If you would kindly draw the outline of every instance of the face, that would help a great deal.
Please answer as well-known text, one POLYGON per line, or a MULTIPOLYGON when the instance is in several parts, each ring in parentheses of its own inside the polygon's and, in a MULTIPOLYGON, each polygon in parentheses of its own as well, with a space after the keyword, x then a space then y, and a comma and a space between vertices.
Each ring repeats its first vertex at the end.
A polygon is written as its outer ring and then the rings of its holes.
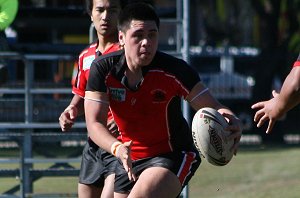
POLYGON ((157 50, 158 44, 158 29, 156 25, 155 21, 146 21, 132 20, 129 29, 126 30, 126 32, 119 32, 119 40, 121 45, 124 45, 125 53, 126 58, 128 66, 139 67, 149 65, 153 58, 157 50))
POLYGON ((115 35, 117 31, 117 18, 120 11, 120 1, 118 0, 93 0, 93 6, 91 18, 92 22, 93 22, 98 35, 99 36, 106 36, 115 35))

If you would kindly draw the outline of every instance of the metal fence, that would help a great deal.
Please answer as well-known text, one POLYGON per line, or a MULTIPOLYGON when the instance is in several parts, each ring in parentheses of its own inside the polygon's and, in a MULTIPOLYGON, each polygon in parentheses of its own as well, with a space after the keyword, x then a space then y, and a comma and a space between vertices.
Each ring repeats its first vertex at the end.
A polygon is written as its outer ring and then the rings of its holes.
POLYGON ((10 169, 0 170, 0 177, 11 177, 19 176, 20 185, 14 187, 6 192, 5 197, 10 196, 15 196, 14 193, 20 190, 20 197, 26 197, 33 192, 32 186, 34 181, 44 176, 78 176, 79 170, 71 166, 70 163, 75 162, 80 162, 80 156, 81 152, 74 156, 71 155, 64 158, 57 158, 54 156, 46 158, 34 158, 32 152, 34 142, 57 142, 74 140, 78 141, 86 139, 85 122, 77 122, 73 128, 81 132, 63 133, 59 133, 58 116, 70 101, 71 93, 70 84, 68 88, 60 87, 55 88, 51 87, 40 87, 34 79, 34 67, 36 62, 41 60, 46 61, 53 61, 59 63, 56 61, 74 61, 75 57, 71 55, 51 54, 23 54, 11 52, 5 52, 0 54, 0 58, 11 60, 18 60, 22 62, 24 66, 24 81, 21 85, 3 86, 0 90, 0 106, 1 116, 0 127, 0 141, 15 141, 20 148, 20 158, 13 158, 1 159, 0 163, 12 163, 19 164, 19 169, 10 169), (41 170, 34 169, 32 165, 36 163, 54 163, 51 167, 41 170), (53 97, 53 94, 61 94, 65 96, 61 98, 53 97))

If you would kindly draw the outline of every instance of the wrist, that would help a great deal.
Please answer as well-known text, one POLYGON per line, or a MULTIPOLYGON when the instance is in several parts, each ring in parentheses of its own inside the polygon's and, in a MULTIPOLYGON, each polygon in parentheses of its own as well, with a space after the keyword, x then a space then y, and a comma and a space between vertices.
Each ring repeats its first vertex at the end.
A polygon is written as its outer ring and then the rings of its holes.
POLYGON ((111 153, 115 156, 117 157, 117 154, 119 149, 122 145, 122 143, 118 141, 114 142, 111 146, 111 153))

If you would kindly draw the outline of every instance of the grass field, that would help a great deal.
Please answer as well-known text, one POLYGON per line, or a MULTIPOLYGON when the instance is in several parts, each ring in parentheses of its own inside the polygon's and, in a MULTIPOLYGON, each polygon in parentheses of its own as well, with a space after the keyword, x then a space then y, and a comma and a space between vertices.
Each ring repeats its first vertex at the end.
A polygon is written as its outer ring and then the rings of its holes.
MULTIPOLYGON (((223 167, 217 167, 209 164, 204 160, 189 184, 189 197, 192 198, 276 198, 300 198, 300 147, 270 147, 252 146, 250 147, 242 147, 236 157, 227 165, 223 167)), ((34 183, 34 192, 39 194, 58 193, 66 195, 76 193, 77 183, 77 177, 47 177, 41 179, 34 183)), ((17 184, 19 180, 15 178, 0 178, 0 194, 17 184)), ((4 168, 8 166, 13 169, 14 165, 0 164, 0 168, 4 168)), ((40 163, 39 166, 49 166, 49 164, 42 165, 40 163)), ((79 167, 79 164, 74 165, 79 167)))
POLYGON ((203 160, 202 166, 198 170, 189 185, 190 193, 191 198, 207 197, 212 198, 296 198, 300 197, 300 148, 274 147, 262 148, 242 149, 238 154, 228 165, 221 167, 212 166, 203 160))

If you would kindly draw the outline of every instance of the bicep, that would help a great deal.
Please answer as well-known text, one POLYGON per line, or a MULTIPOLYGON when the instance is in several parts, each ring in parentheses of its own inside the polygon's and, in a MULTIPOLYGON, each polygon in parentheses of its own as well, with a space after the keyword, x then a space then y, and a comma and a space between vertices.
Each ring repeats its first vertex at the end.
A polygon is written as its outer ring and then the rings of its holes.
POLYGON ((281 100, 284 101, 287 103, 286 105, 288 108, 289 109, 295 106, 300 103, 300 67, 294 67, 286 78, 281 89, 279 97, 283 99, 281 100))
POLYGON ((108 96, 106 93, 93 91, 86 91, 85 96, 85 100, 84 104, 85 108, 85 118, 87 123, 99 122, 106 126, 108 110, 109 110, 109 101, 108 96))

